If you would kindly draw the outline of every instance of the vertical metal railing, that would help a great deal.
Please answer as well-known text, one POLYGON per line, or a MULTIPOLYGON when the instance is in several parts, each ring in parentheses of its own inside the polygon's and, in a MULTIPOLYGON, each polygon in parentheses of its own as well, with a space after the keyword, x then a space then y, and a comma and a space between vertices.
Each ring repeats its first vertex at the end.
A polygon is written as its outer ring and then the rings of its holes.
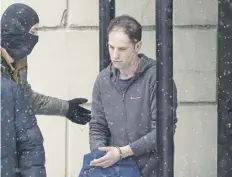
POLYGON ((108 46, 107 41, 108 43, 107 37, 108 39, 107 33, 107 29, 110 22, 115 16, 115 0, 99 0, 99 44, 100 50, 99 48, 100 56, 100 71, 107 67, 110 62, 110 58, 108 50, 108 46))
POLYGON ((157 144, 159 160, 157 174, 158 172, 158 177, 173 177, 174 155, 173 157, 174 152, 173 137, 174 131, 173 122, 173 113, 170 107, 173 107, 173 53, 173 0, 156 0, 156 45, 157 67, 157 79, 158 83, 157 99, 157 134, 158 144, 157 144))
POLYGON ((217 106, 218 120, 218 150, 217 177, 232 177, 232 148, 231 150, 232 144, 232 1, 222 0, 218 0, 218 24, 217 35, 218 39, 217 46, 217 90, 217 100, 218 108, 217 106))

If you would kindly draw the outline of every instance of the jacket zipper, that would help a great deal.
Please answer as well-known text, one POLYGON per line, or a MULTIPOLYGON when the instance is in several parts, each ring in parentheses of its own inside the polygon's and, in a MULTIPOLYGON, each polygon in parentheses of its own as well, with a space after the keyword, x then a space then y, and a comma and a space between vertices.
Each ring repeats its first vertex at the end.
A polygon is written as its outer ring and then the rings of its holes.
MULTIPOLYGON (((125 96, 129 88, 134 81, 130 83, 126 88, 124 92, 123 92, 117 88, 118 87, 114 85, 118 91, 122 96, 122 100, 124 105, 123 107, 124 107, 125 118, 126 124, 128 119, 127 118, 127 112, 126 103, 125 96)), ((129 144, 130 140, 129 139, 129 133, 127 127, 125 127, 125 131, 127 131, 125 133, 127 138, 126 139, 126 144, 129 144)))
POLYGON ((126 88, 124 92, 123 92, 117 88, 117 87, 114 83, 114 86, 122 96, 122 100, 124 105, 125 113, 125 117, 127 121, 127 112, 126 105, 125 96, 129 88, 135 80, 133 80, 126 88))

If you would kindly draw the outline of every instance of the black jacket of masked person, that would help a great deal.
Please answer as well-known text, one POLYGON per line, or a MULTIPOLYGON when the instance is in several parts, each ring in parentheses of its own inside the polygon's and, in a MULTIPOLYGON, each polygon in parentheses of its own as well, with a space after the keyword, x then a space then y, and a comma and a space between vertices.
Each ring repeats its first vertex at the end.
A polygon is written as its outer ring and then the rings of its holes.
POLYGON ((34 34, 30 29, 38 23, 39 23, 39 18, 36 12, 30 7, 24 4, 19 3, 15 3, 8 7, 3 14, 1 20, 1 74, 10 79, 14 80, 21 85, 24 90, 26 100, 27 100, 34 110, 35 114, 46 115, 53 115, 64 116, 73 122, 80 124, 85 124, 90 121, 91 115, 90 111, 78 105, 88 102, 87 99, 81 98, 76 98, 68 101, 44 95, 38 93, 32 90, 31 86, 27 81, 27 69, 28 69, 26 57, 31 53, 34 47, 38 41, 38 36, 34 34), (10 62, 11 57, 13 59, 13 63, 10 62))
POLYGON ((43 144, 44 140, 40 130, 37 124, 36 118, 33 112, 30 107, 26 105, 23 93, 19 86, 14 82, 3 77, 1 79, 1 177, 46 177, 45 158, 45 152, 43 144))

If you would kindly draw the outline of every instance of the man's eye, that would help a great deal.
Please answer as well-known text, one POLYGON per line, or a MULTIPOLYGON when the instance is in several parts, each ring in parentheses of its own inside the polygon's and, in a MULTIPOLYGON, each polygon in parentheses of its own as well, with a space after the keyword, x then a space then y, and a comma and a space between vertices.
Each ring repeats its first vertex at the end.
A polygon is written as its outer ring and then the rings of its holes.
POLYGON ((120 50, 126 50, 126 48, 120 48, 120 50))

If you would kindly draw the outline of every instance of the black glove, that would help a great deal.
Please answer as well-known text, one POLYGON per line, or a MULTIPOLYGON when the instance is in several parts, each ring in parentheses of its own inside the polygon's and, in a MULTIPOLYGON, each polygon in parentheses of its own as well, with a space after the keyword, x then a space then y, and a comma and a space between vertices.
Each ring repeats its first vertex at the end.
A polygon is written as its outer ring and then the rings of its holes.
POLYGON ((87 102, 88 100, 84 98, 76 98, 68 101, 69 105, 69 107, 66 117, 73 122, 79 124, 84 125, 91 120, 91 111, 80 106, 79 105, 87 102))

